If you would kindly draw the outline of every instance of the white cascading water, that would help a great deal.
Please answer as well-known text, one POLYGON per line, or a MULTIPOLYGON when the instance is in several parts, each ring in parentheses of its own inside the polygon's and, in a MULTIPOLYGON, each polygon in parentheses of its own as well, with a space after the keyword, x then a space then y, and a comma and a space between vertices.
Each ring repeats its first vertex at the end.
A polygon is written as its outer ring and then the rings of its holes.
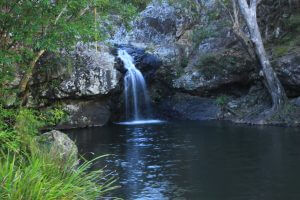
POLYGON ((124 78, 124 91, 125 99, 126 119, 129 122, 123 122, 120 124, 139 124, 154 123, 158 123, 162 121, 158 120, 150 120, 151 115, 150 100, 148 94, 145 80, 140 70, 136 68, 133 57, 126 52, 126 50, 120 49, 118 51, 118 57, 122 60, 127 71, 124 78))

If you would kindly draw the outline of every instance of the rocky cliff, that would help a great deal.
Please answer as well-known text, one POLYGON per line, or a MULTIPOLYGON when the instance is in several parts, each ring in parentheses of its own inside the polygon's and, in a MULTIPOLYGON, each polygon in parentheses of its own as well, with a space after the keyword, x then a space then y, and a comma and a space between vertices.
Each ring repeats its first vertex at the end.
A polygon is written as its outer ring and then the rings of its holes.
MULTIPOLYGON (((146 76, 151 94, 152 102, 155 106, 157 116, 164 118, 173 118, 197 120, 210 119, 228 119, 245 123, 270 106, 270 100, 263 83, 258 64, 252 60, 243 46, 233 33, 229 18, 224 17, 222 7, 216 1, 210 1, 200 5, 197 0, 194 5, 187 5, 154 0, 132 23, 132 28, 129 32, 122 26, 118 27, 116 33, 104 44, 98 44, 97 52, 94 44, 78 44, 74 52, 63 52, 59 55, 47 55, 40 63, 37 79, 33 81, 32 102, 41 106, 48 106, 59 102, 70 114, 70 119, 63 127, 83 127, 87 126, 104 125, 111 119, 119 120, 122 112, 122 78, 124 71, 121 63, 116 54, 116 48, 125 48, 135 59, 136 64, 146 76)), ((287 92, 291 102, 288 109, 298 106, 297 102, 300 95, 300 48, 299 37, 300 18, 296 8, 287 17, 287 12, 279 12, 280 23, 267 23, 264 19, 268 16, 271 21, 274 14, 274 6, 268 1, 261 8, 260 26, 264 36, 266 48, 278 75, 287 92)))

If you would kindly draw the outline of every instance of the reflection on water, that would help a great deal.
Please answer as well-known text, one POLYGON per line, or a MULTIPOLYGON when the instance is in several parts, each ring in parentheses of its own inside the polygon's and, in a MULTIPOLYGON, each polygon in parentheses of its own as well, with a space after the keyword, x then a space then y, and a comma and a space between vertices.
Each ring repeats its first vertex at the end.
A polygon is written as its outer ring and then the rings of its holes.
POLYGON ((276 127, 253 127, 215 122, 175 122, 162 124, 129 126, 113 125, 109 127, 75 130, 70 135, 77 141, 81 153, 90 158, 105 154, 112 154, 107 160, 97 163, 94 168, 102 168, 107 165, 107 170, 114 171, 119 177, 119 183, 122 187, 113 195, 128 199, 175 199, 226 200, 300 200, 300 134, 299 129, 276 127), (94 155, 89 153, 93 151, 94 155))

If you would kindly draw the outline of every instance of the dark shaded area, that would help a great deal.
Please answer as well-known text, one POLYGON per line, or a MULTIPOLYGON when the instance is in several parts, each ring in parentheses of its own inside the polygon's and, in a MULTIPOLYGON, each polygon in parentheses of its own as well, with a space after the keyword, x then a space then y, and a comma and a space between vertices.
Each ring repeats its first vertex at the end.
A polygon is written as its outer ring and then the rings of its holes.
POLYGON ((298 200, 300 196, 300 170, 300 135, 298 129, 278 127, 258 127, 239 125, 221 122, 180 122, 176 121, 158 125, 123 126, 115 125, 99 128, 75 130, 70 134, 77 142, 80 152, 88 158, 92 158, 104 154, 111 154, 97 163, 93 169, 98 169, 106 166, 105 170, 119 176, 118 184, 122 187, 111 195, 129 199, 165 199, 218 200, 298 200))

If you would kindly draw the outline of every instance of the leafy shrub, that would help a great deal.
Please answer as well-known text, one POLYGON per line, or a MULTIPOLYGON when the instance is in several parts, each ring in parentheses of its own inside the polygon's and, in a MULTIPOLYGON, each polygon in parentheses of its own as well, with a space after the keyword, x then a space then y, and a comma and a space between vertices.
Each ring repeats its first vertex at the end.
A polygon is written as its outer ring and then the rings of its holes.
POLYGON ((40 119, 43 120, 44 124, 48 126, 54 126, 66 120, 68 115, 67 114, 62 108, 58 107, 56 108, 50 109, 40 113, 40 119))
POLYGON ((20 134, 23 135, 35 136, 36 135, 39 133, 39 128, 40 128, 45 124, 38 118, 37 113, 38 112, 28 109, 21 108, 16 118, 15 130, 20 134))
POLYGON ((14 152, 18 152, 20 144, 20 138, 16 132, 14 131, 13 127, 15 120, 16 115, 15 114, 15 110, 9 109, 4 109, 0 103, 0 152, 6 152, 10 151, 14 152))
POLYGON ((150 0, 121 0, 125 3, 131 3, 135 6, 140 10, 141 10, 145 9, 147 5, 152 1, 150 0))
POLYGON ((216 104, 222 108, 224 108, 227 104, 229 100, 229 98, 227 96, 223 95, 221 96, 219 96, 216 100, 216 104))
POLYGON ((15 152, 15 153, 19 152, 19 148, 21 143, 20 137, 15 133, 17 132, 5 130, 0 130, 0 144, 1 144, 0 148, 0 152, 15 152))
POLYGON ((0 130, 11 130, 13 125, 15 121, 16 113, 15 115, 16 111, 17 110, 11 109, 7 109, 3 108, 3 107, 0 103, 0 130))

